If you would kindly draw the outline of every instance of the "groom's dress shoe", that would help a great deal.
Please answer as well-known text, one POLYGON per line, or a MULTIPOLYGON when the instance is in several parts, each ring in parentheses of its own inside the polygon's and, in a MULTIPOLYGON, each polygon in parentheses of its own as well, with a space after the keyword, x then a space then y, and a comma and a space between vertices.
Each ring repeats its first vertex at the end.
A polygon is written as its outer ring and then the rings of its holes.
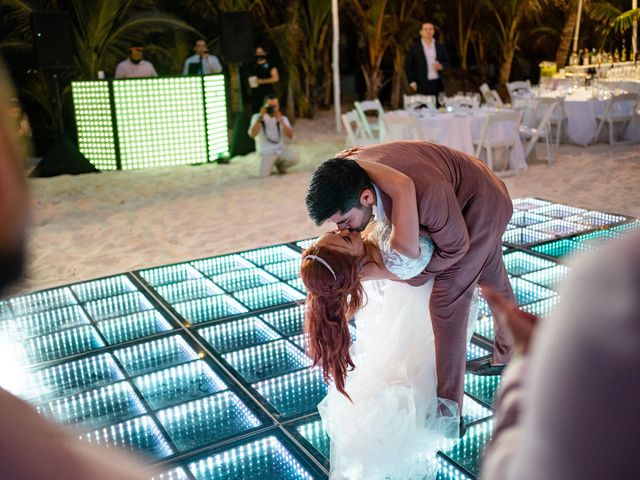
POLYGON ((466 362, 466 371, 472 374, 483 376, 494 375, 501 375, 506 365, 491 365, 491 358, 485 358, 483 359, 479 359, 466 362))

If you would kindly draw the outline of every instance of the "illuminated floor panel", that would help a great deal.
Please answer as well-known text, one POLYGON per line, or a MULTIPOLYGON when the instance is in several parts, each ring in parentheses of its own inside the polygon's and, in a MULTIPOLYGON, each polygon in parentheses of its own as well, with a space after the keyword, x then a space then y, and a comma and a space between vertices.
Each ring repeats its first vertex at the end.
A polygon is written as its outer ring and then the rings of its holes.
MULTIPOLYGON (((166 458, 156 479, 210 478, 235 479, 327 478, 330 441, 322 427, 316 407, 327 391, 319 368, 313 368, 304 350, 304 286, 299 278, 300 250, 311 245, 312 239, 160 267, 98 279, 0 301, 0 336, 10 344, 3 348, 23 368, 15 392, 33 404, 45 416, 78 429, 85 440, 142 453, 156 462, 166 458)), ((524 310, 547 318, 560 300, 555 290, 569 272, 564 256, 576 252, 593 251, 640 228, 640 222, 621 216, 529 198, 514 201, 514 212, 503 248, 505 262, 517 299, 524 310)), ((465 423, 473 422, 463 439, 438 454, 438 480, 478 480, 480 454, 492 433, 492 404, 501 379, 465 374, 465 423)), ((481 298, 475 337, 467 350, 467 361, 490 356, 494 324, 486 302, 481 298)), ((350 324, 353 339, 357 331, 350 324)))

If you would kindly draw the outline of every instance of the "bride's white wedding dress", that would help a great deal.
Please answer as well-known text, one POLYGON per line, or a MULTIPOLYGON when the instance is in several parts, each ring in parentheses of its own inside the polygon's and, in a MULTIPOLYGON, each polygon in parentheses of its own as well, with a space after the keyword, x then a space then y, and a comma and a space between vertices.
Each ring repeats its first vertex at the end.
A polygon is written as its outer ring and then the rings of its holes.
MULTIPOLYGON (((377 280, 363 282, 367 300, 365 305, 356 315, 356 339, 351 351, 356 368, 347 375, 346 389, 353 403, 331 385, 327 395, 317 407, 331 440, 330 479, 370 480, 383 479, 435 479, 437 471, 436 451, 444 447, 457 437, 459 426, 458 406, 455 402, 437 397, 437 385, 434 341, 429 312, 429 301, 433 280, 417 288, 402 282, 377 280)), ((433 243, 421 237, 421 256, 414 260, 404 257, 391 249, 389 243, 390 225, 380 223, 376 229, 377 239, 386 267, 400 278, 412 278, 425 268, 433 251, 433 243)))

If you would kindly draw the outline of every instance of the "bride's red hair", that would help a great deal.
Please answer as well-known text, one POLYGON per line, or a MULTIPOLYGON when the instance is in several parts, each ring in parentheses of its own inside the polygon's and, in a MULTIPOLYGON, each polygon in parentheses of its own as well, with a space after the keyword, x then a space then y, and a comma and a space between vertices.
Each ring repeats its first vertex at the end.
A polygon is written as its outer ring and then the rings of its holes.
POLYGON ((338 391, 348 397, 345 387, 347 371, 355 368, 349 352, 351 339, 347 322, 362 305, 364 295, 359 276, 359 258, 334 251, 327 248, 313 245, 304 252, 301 267, 301 278, 308 291, 306 303, 305 324, 305 331, 308 335, 308 352, 315 365, 321 365, 325 382, 333 380, 338 391), (335 275, 321 262, 312 258, 307 258, 308 255, 316 255, 328 263, 335 275))

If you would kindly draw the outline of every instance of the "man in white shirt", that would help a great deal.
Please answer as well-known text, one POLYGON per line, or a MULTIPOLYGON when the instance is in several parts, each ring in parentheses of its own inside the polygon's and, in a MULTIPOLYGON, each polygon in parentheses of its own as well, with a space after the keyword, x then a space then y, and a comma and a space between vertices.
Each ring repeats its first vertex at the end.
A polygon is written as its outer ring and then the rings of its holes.
POLYGON ((193 48, 195 54, 187 58, 184 64, 183 75, 203 75, 223 72, 222 71, 222 67, 217 57, 210 54, 206 45, 206 41, 203 39, 197 39, 193 48))
POLYGON ((158 75, 152 63, 143 59, 143 53, 144 48, 141 46, 132 46, 128 48, 128 58, 118 64, 115 73, 115 79, 132 78, 157 77, 158 75))
POLYGON ((287 117, 282 114, 279 108, 279 101, 275 95, 270 94, 265 97, 260 113, 253 114, 248 132, 249 136, 255 139, 260 161, 260 177, 270 176, 274 163, 279 173, 285 173, 292 166, 299 162, 299 154, 284 144, 285 137, 290 140, 293 138, 293 130, 287 117))
POLYGON ((405 69, 408 81, 412 89, 417 93, 427 95, 437 95, 445 90, 442 75, 442 71, 449 67, 449 61, 445 45, 436 41, 434 37, 435 29, 432 23, 427 22, 422 24, 420 31, 420 40, 414 43, 408 52, 405 65, 405 69))

